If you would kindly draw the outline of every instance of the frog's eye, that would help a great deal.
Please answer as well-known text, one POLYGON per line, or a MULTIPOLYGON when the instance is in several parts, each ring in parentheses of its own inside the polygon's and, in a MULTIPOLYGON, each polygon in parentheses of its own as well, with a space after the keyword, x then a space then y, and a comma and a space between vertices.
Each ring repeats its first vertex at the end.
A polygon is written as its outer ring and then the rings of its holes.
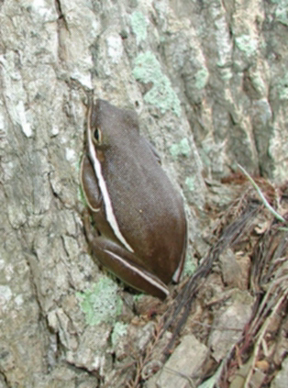
POLYGON ((94 130, 93 135, 93 141, 95 144, 96 145, 101 145, 102 141, 102 132, 97 126, 94 130))

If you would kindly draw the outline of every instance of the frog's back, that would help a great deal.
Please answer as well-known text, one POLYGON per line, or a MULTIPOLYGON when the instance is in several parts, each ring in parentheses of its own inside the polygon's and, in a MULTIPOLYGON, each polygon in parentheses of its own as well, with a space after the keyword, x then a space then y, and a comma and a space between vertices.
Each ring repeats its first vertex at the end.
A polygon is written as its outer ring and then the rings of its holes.
POLYGON ((134 251, 141 259, 141 263, 147 263, 147 269, 151 270, 166 283, 170 281, 173 274, 185 254, 186 244, 186 221, 182 198, 170 181, 161 166, 151 146, 144 138, 139 135, 139 128, 136 115, 132 112, 121 110, 101 100, 99 105, 99 121, 104 136, 107 129, 108 146, 104 151, 104 158, 101 164, 103 174, 113 206, 113 210, 121 232, 129 245, 134 247, 134 251))

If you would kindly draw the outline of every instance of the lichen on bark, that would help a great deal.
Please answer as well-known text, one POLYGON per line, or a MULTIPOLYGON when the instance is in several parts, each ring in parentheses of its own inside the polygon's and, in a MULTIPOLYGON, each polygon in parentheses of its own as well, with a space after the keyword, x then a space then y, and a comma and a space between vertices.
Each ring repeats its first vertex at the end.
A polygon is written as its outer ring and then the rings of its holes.
POLYGON ((0 243, 0 387, 68 387, 72 386, 99 387, 113 375, 113 349, 111 342, 114 320, 89 327, 77 295, 84 295, 99 280, 99 268, 90 255, 84 235, 81 213, 84 206, 79 198, 79 162, 83 151, 88 95, 95 95, 123 108, 132 108, 138 112, 142 133, 154 143, 161 157, 163 166, 185 197, 189 226, 189 240, 194 244, 189 251, 192 257, 204 222, 208 217, 205 206, 208 182, 227 177, 240 162, 251 174, 260 174, 276 182, 286 181, 288 164, 287 55, 287 1, 223 1, 215 0, 145 1, 63 0, 23 1, 0 1, 0 202, 1 206, 0 243))

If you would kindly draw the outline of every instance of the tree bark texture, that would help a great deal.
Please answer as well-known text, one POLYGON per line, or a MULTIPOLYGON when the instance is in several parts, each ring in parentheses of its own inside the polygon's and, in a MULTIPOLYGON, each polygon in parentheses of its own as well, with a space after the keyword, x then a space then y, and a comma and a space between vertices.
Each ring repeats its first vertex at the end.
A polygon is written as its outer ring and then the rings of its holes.
POLYGON ((90 325, 85 316, 79 295, 92 287, 102 275, 87 250, 80 213, 83 208, 79 187, 79 167, 83 146, 88 95, 103 98, 120 107, 134 109, 138 113, 142 132, 157 148, 164 167, 175 184, 181 187, 189 209, 190 240, 199 233, 196 218, 204 214, 206 180, 223 178, 235 170, 238 162, 252 174, 261 174, 277 182, 287 180, 288 158, 288 85, 287 62, 288 5, 286 0, 56 0, 1 0, 0 8, 0 240, 0 387, 95 387, 113 368, 110 337, 112 322, 90 325))

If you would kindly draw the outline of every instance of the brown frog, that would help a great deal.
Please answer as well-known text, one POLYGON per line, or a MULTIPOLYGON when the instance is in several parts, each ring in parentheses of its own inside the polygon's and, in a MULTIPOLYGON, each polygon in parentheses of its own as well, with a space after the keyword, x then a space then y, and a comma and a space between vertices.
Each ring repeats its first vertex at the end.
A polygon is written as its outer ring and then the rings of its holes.
POLYGON ((182 198, 171 183, 161 167, 159 158, 153 146, 140 135, 136 112, 120 109, 103 100, 97 100, 95 104, 91 103, 88 111, 86 149, 81 163, 81 185, 98 232, 85 229, 88 240, 96 256, 102 264, 126 283, 136 289, 158 297, 164 299, 169 293, 167 285, 172 279, 178 282, 183 268, 186 251, 187 227, 182 198))

